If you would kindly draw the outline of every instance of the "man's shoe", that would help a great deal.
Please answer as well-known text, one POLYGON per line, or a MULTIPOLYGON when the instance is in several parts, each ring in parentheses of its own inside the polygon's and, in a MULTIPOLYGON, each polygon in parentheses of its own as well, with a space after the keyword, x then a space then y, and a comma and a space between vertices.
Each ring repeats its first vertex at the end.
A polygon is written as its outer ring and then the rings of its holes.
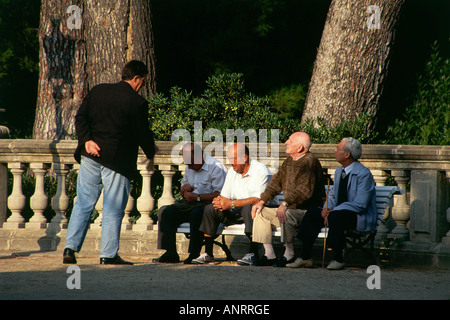
POLYGON ((66 264, 76 264, 77 262, 75 255, 75 251, 69 248, 67 248, 64 250, 63 257, 63 263, 66 264))
POLYGON ((238 259, 237 262, 239 265, 243 265, 245 266, 250 265, 254 265, 256 261, 256 258, 254 253, 247 253, 242 259, 238 259))
POLYGON ((341 263, 335 260, 332 260, 327 267, 328 270, 343 270, 344 268, 344 263, 341 263))
POLYGON ((176 253, 171 253, 165 252, 161 257, 153 259, 152 261, 154 262, 167 263, 178 263, 180 262, 179 255, 176 253))
POLYGON ((286 264, 286 267, 291 268, 303 268, 301 267, 308 268, 312 268, 313 266, 313 260, 311 259, 304 260, 301 258, 297 258, 294 262, 286 264))
POLYGON ((263 257, 256 260, 254 264, 256 266, 273 266, 277 261, 277 259, 276 258, 272 259, 268 259, 265 255, 263 257))
POLYGON ((100 264, 103 265, 108 265, 106 264, 115 265, 133 265, 133 263, 128 261, 123 260, 120 256, 117 255, 116 257, 112 258, 100 258, 100 264))
POLYGON ((292 259, 287 260, 287 259, 284 255, 281 260, 277 260, 275 264, 272 266, 277 267, 285 267, 287 264, 292 263, 295 261, 295 257, 290 258, 292 259))
POLYGON ((185 264, 193 264, 193 262, 192 262, 195 258, 195 256, 193 256, 189 255, 188 258, 187 258, 182 262, 185 264))
POLYGON ((206 253, 204 253, 197 258, 192 260, 192 263, 197 264, 204 264, 213 263, 215 262, 214 258, 210 256, 206 253))

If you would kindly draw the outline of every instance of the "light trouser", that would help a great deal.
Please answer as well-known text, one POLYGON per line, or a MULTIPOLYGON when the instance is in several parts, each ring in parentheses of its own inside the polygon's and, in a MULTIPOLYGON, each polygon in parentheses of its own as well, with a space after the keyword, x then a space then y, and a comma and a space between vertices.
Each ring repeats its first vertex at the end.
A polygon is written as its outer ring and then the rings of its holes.
POLYGON ((77 198, 71 214, 67 232, 65 248, 69 248, 77 252, 81 250, 90 222, 92 212, 103 189, 103 205, 102 226, 100 258, 115 258, 119 249, 120 233, 122 221, 130 190, 130 183, 129 179, 118 173, 101 165, 95 161, 86 157, 82 157, 77 182, 77 198))
MULTIPOLYGON (((277 208, 264 207, 262 211, 258 214, 256 216, 253 223, 253 241, 265 244, 272 244, 272 231, 280 226, 279 220, 276 216, 276 212, 277 208)), ((287 209, 285 215, 286 213, 287 220, 284 224, 284 234, 286 243, 293 243, 294 241, 297 230, 298 229, 305 214, 306 210, 298 209, 287 209)))

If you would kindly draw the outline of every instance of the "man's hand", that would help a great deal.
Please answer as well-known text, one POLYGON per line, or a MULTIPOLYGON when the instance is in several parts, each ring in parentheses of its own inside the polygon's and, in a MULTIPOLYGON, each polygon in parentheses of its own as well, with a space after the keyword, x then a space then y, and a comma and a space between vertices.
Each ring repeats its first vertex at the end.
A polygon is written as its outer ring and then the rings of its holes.
POLYGON ((231 200, 227 198, 222 196, 217 196, 219 197, 214 198, 212 202, 215 209, 218 210, 223 211, 227 210, 231 208, 232 202, 231 200))
POLYGON ((252 206, 252 212, 251 210, 252 219, 255 219, 256 215, 260 213, 261 212, 263 208, 264 202, 265 201, 261 200, 256 203, 256 204, 252 206))
POLYGON ((189 192, 184 192, 184 199, 185 197, 186 201, 191 202, 197 201, 197 199, 199 195, 195 193, 189 192))
POLYGON ((85 148, 87 153, 91 155, 96 157, 100 157, 99 151, 101 150, 97 143, 92 140, 88 140, 90 141, 85 142, 85 148))
POLYGON ((285 214, 287 210, 287 207, 283 205, 281 205, 277 208, 276 213, 276 217, 279 219, 280 223, 285 223, 287 220, 286 214, 285 214))
POLYGON ((184 197, 184 194, 187 192, 192 192, 194 189, 194 187, 189 184, 183 184, 185 185, 181 186, 180 192, 182 197, 184 197))
POLYGON ((324 209, 321 211, 321 215, 324 220, 324 226, 327 227, 328 227, 328 219, 327 221, 329 213, 333 211, 334 210, 328 210, 324 209))

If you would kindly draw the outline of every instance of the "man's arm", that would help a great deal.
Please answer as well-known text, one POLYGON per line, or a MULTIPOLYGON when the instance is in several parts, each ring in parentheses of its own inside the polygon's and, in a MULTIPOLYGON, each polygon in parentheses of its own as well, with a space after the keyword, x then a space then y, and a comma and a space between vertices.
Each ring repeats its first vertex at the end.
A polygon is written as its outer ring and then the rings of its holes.
POLYGON ((142 149, 148 159, 153 159, 155 154, 158 150, 155 144, 154 140, 154 136, 152 130, 150 130, 150 125, 148 119, 148 104, 144 103, 139 109, 136 115, 134 131, 135 131, 135 136, 137 140, 138 144, 142 149))
POLYGON ((251 197, 246 199, 232 200, 229 199, 223 196, 219 196, 215 198, 214 197, 213 202, 214 208, 222 211, 232 209, 233 203, 235 208, 239 208, 243 207, 247 205, 252 205, 256 204, 259 200, 259 198, 257 197, 251 197))

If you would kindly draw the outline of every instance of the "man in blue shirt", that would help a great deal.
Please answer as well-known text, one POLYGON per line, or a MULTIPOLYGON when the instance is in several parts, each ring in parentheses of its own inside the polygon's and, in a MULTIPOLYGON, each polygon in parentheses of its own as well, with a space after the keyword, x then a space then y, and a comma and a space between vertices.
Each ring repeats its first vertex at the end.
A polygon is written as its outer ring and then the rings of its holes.
POLYGON ((362 153, 361 143, 353 138, 344 138, 335 149, 336 161, 342 165, 335 170, 334 189, 329 192, 328 205, 324 204, 323 209, 317 208, 311 209, 306 213, 298 232, 297 236, 303 243, 302 256, 286 267, 312 267, 311 251, 314 243, 323 225, 330 227, 326 243, 333 249, 333 259, 328 266, 328 270, 339 270, 344 268, 343 250, 345 246, 345 230, 354 229, 358 231, 368 231, 376 229, 377 221, 375 182, 370 171, 358 161, 362 153))

